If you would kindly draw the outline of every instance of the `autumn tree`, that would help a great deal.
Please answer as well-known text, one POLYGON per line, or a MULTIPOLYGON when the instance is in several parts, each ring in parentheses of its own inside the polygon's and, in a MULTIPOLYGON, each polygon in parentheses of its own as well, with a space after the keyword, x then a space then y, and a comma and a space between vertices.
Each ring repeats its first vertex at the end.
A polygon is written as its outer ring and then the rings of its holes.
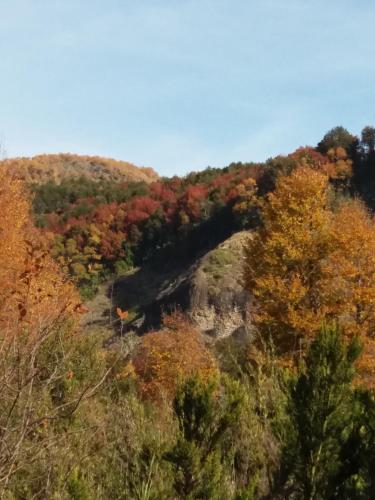
POLYGON ((257 188, 255 179, 250 177, 243 180, 234 190, 232 190, 236 192, 236 201, 233 207, 234 214, 240 217, 242 227, 248 227, 257 223, 257 207, 258 203, 256 193, 257 195, 257 188))
POLYGON ((89 383, 84 395, 80 390, 79 378, 84 377, 83 365, 90 366, 89 349, 84 349, 89 356, 85 359, 78 353, 82 342, 76 327, 80 305, 78 297, 73 287, 62 274, 57 265, 50 256, 48 246, 31 223, 27 195, 22 183, 2 169, 0 173, 0 255, 1 259, 0 280, 0 388, 1 392, 0 409, 0 490, 5 490, 15 474, 23 472, 36 460, 45 460, 57 441, 53 431, 55 422, 73 415, 82 399, 93 390, 89 383))
MULTIPOLYGON (((314 148, 306 146, 307 147, 301 147, 299 148, 291 154, 289 156, 290 159, 294 160, 295 164, 294 167, 301 166, 309 167, 313 169, 319 170, 323 170, 326 162, 327 164, 327 157, 314 149, 314 148)), ((282 173, 287 174, 287 171, 282 173)))
POLYGON ((0 271, 0 323, 3 335, 18 332, 24 327, 28 329, 30 335, 66 318, 79 305, 79 300, 71 284, 63 277, 54 261, 50 258, 47 244, 33 227, 29 214, 30 208, 27 200, 28 196, 21 182, 14 179, 4 171, 0 171, 0 210, 2 214, 0 221, 0 252, 2 264, 0 271))
POLYGON ((256 299, 254 319, 262 335, 271 335, 281 352, 288 353, 299 351, 306 341, 314 336, 325 319, 337 319, 348 336, 362 335, 365 343, 371 344, 371 337, 375 324, 375 290, 372 285, 375 277, 375 231, 374 222, 359 202, 344 202, 336 212, 332 212, 329 205, 328 177, 322 173, 301 166, 290 175, 279 179, 275 192, 269 195, 263 209, 263 226, 250 238, 246 251, 245 280, 248 289, 256 299))
POLYGON ((337 183, 337 181, 349 181, 353 173, 352 169, 353 161, 349 158, 345 149, 341 147, 331 148, 327 153, 329 160, 324 166, 324 170, 327 174, 331 180, 337 183))
POLYGON ((338 145, 332 145, 326 152, 324 155, 320 153, 311 147, 307 147, 299 148, 289 156, 295 163, 295 167, 302 166, 311 168, 327 175, 331 183, 338 187, 346 186, 352 175, 352 167, 353 163, 345 147, 338 145))
POLYGON ((375 385, 375 342, 373 336, 375 325, 375 222, 359 201, 347 201, 341 205, 333 217, 330 233, 330 251, 320 266, 322 274, 319 283, 317 284, 326 316, 337 319, 347 337, 361 336, 363 344, 363 354, 360 360, 361 373, 370 385, 375 385))
POLYGON ((181 313, 176 313, 164 317, 163 326, 160 331, 149 333, 143 337, 139 348, 133 360, 135 372, 138 379, 140 391, 145 398, 156 400, 164 398, 170 401, 174 396, 178 384, 188 377, 199 373, 203 377, 208 377, 216 372, 216 364, 210 352, 205 346, 199 333, 181 313))
POLYGON ((257 302, 257 308, 254 315, 255 322, 264 335, 272 335, 281 350, 295 350, 299 348, 299 335, 308 336, 318 329, 324 317, 324 312, 320 306, 319 294, 315 285, 320 277, 320 262, 327 255, 331 221, 331 215, 327 207, 328 201, 327 176, 305 167, 296 170, 289 176, 283 177, 278 181, 276 191, 269 195, 263 209, 263 226, 249 240, 246 250, 245 280, 247 289, 254 295, 257 302))

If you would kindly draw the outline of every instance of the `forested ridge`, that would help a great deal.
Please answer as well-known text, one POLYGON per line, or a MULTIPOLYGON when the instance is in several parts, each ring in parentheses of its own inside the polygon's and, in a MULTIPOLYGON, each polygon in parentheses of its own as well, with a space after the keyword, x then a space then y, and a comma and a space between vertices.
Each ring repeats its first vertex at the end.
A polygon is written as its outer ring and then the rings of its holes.
MULTIPOLYGON (((289 173, 301 163, 323 170, 330 176, 331 181, 345 193, 354 186, 353 177, 353 165, 354 157, 363 146, 343 145, 339 140, 332 145, 315 149, 311 147, 301 148, 287 156, 273 158, 263 164, 247 163, 235 163, 223 168, 211 168, 182 177, 164 178, 150 183, 142 182, 116 182, 109 180, 98 182, 95 178, 84 176, 63 179, 58 182, 52 179, 46 183, 30 184, 34 194, 33 205, 37 225, 43 228, 46 235, 53 239, 53 254, 75 279, 86 295, 94 294, 96 285, 111 273, 121 273, 135 265, 139 265, 160 254, 183 258, 206 247, 212 247, 237 230, 255 227, 259 222, 258 211, 258 201, 274 188, 275 180, 280 173, 289 173)), ((361 165, 367 161, 363 159, 357 173, 367 167, 361 165)))
POLYGON ((59 155, 59 162, 94 162, 84 171, 73 167, 74 175, 39 173, 39 166, 51 160, 38 158, 35 177, 21 171, 34 172, 27 161, 4 160, 0 169, 0 253, 2 264, 0 272, 0 387, 0 490, 2 498, 131 499, 370 499, 375 497, 375 201, 375 128, 366 126, 358 138, 340 126, 329 131, 316 146, 302 147, 288 155, 272 158, 263 163, 233 163, 223 168, 210 168, 181 177, 159 178, 151 171, 132 172, 136 178, 127 178, 108 160, 59 155), (149 269, 195 261, 202 263, 194 279, 198 306, 206 300, 206 315, 219 308, 227 316, 243 314, 241 328, 206 332, 201 317, 176 303, 162 314, 162 323, 144 334, 133 329, 134 312, 115 300, 113 279, 126 297, 126 277, 138 268, 146 274, 149 269), (82 331, 81 321, 102 283, 109 283, 109 333, 91 326, 82 331), (229 291, 233 282, 222 277, 233 271, 240 274, 235 285, 243 287, 241 309, 229 291), (242 260, 226 245, 217 246, 239 230, 242 260), (210 305, 206 296, 221 293, 219 302, 210 305), (205 300, 198 279, 205 282, 205 300), (98 162, 107 169, 98 173, 98 162))

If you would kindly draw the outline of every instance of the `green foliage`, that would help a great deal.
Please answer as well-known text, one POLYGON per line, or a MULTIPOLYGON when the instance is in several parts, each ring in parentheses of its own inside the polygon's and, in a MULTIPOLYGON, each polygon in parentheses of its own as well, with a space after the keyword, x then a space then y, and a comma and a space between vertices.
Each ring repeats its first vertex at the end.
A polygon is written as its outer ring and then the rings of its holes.
POLYGON ((250 347, 252 343, 251 335, 249 335, 244 338, 237 338, 234 336, 228 336, 218 340, 215 344, 215 353, 218 360, 221 371, 227 374, 236 380, 240 379, 247 374, 250 366, 248 356, 250 347))
POLYGON ((279 156, 270 159, 265 163, 267 178, 266 191, 275 189, 276 182, 278 177, 282 175, 290 175, 292 171, 296 168, 297 164, 295 160, 289 156, 279 156))
POLYGON ((373 497, 375 485, 372 471, 375 463, 375 404, 373 396, 367 390, 353 388, 351 384, 354 374, 353 363, 360 352, 356 341, 345 347, 336 328, 325 328, 314 342, 295 376, 287 375, 287 385, 282 383, 281 372, 272 356, 257 359, 255 364, 242 360, 244 370, 234 373, 238 382, 228 376, 204 381, 196 377, 187 380, 179 388, 172 407, 143 403, 137 395, 130 371, 124 371, 124 361, 116 361, 118 355, 105 356, 97 342, 88 337, 64 345, 64 352, 70 352, 69 357, 65 359, 57 341, 47 344, 37 363, 45 367, 44 377, 52 374, 58 358, 63 365, 61 381, 57 380, 38 404, 52 404, 63 408, 67 415, 40 427, 37 433, 28 437, 30 449, 39 450, 35 457, 13 475, 7 487, 10 498, 69 498, 83 500, 90 498, 143 499, 155 500, 175 498, 208 499, 309 498, 313 499, 338 498, 364 499, 373 497), (71 414, 71 401, 79 394, 99 381, 105 369, 104 362, 112 369, 100 389, 71 414), (40 442, 51 444, 40 449, 40 442))
POLYGON ((94 209, 96 205, 115 202, 122 203, 135 196, 144 196, 147 192, 147 185, 143 182, 137 182, 121 183, 113 181, 104 181, 100 182, 92 180, 86 177, 63 179, 60 184, 51 180, 44 184, 36 184, 32 186, 34 195, 33 204, 34 212, 37 214, 57 213, 66 212, 66 217, 83 215, 89 213, 94 209), (86 199, 95 199, 94 204, 88 205, 86 199))
POLYGON ((81 284, 79 287, 80 296, 85 300, 92 300, 96 295, 98 291, 98 287, 96 284, 92 283, 87 283, 85 284, 81 284))
POLYGON ((368 126, 364 127, 361 133, 361 144, 362 152, 365 154, 371 155, 375 150, 375 128, 371 126, 368 126))
MULTIPOLYGON (((62 327, 35 350, 34 367, 36 374, 23 373, 27 367, 20 356, 24 356, 20 349, 18 355, 18 381, 20 385, 18 397, 13 401, 3 397, 0 404, 4 422, 13 430, 9 439, 3 431, 1 445, 6 445, 11 458, 15 454, 17 463, 0 486, 1 495, 8 494, 10 498, 52 498, 55 493, 58 497, 67 488, 71 497, 79 499, 92 498, 88 493, 89 489, 83 477, 84 468, 83 463, 88 452, 88 443, 95 433, 94 421, 88 419, 85 413, 95 388, 100 382, 105 372, 102 353, 96 336, 68 336, 62 327), (27 415, 29 420, 24 420, 27 415)), ((6 464, 6 453, 2 454, 2 467, 6 464)))
POLYGON ((153 409, 142 404, 134 394, 123 394, 112 406, 110 399, 103 399, 102 416, 104 422, 105 440, 101 442, 95 461, 90 468, 94 484, 98 486, 101 493, 100 498, 133 499, 141 500, 171 498, 171 472, 162 459, 165 449, 169 446, 174 435, 174 424, 165 412, 159 413, 159 417, 153 409))
POLYGON ((67 492, 71 500, 91 500, 91 493, 84 479, 80 478, 76 468, 72 473, 70 477, 67 482, 67 492))
POLYGON ((336 326, 325 326, 312 343, 296 377, 290 383, 288 411, 290 418, 286 442, 283 449, 280 480, 284 491, 295 491, 299 498, 314 499, 336 498, 338 491, 343 490, 345 484, 352 483, 358 472, 356 452, 360 453, 359 448, 355 449, 353 438, 354 428, 358 431, 356 394, 350 386, 355 373, 354 364, 361 350, 357 340, 353 340, 348 346, 344 345, 341 335, 336 326), (351 453, 347 453, 350 447, 351 453))
POLYGON ((172 464, 174 475, 173 483, 176 494, 183 498, 228 498, 227 484, 228 472, 226 468, 221 446, 226 435, 235 424, 240 414, 244 399, 238 384, 228 382, 220 387, 216 380, 204 382, 198 378, 191 378, 179 388, 174 403, 174 411, 179 423, 179 431, 178 438, 174 446, 164 456, 166 460, 172 464))
POLYGON ((118 277, 124 274, 128 271, 133 267, 129 262, 130 259, 123 259, 115 262, 114 267, 115 273, 118 277))
POLYGON ((338 126, 333 128, 325 134, 322 140, 318 144, 317 148, 321 153, 325 154, 332 148, 337 149, 335 148, 342 147, 349 153, 353 151, 353 146, 355 149, 357 138, 348 132, 348 130, 341 126, 338 126))
POLYGON ((221 279, 225 273, 225 267, 232 264, 236 258, 230 250, 218 248, 209 255, 208 262, 204 265, 203 269, 206 274, 215 282, 221 279))
POLYGON ((353 154, 354 168, 353 184, 355 189, 371 209, 374 210, 375 206, 375 151, 374 147, 375 141, 375 132, 373 127, 367 126, 362 130, 361 139, 358 144, 354 155, 353 154))
POLYGON ((344 435, 340 452, 340 466, 332 482, 336 485, 336 497, 341 498, 361 499, 368 498, 373 498, 375 494, 375 478, 373 473, 375 465, 375 407, 374 394, 365 389, 361 388, 353 391, 353 401, 350 410, 352 422, 348 433, 344 435))

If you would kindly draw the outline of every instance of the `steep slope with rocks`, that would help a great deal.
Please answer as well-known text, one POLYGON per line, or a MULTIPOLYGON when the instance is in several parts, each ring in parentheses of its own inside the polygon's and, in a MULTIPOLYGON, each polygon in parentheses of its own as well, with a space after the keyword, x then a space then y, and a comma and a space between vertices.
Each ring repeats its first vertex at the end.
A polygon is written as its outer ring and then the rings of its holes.
POLYGON ((251 236, 249 232, 245 231, 234 234, 215 249, 209 252, 201 259, 192 276, 190 288, 188 313, 201 330, 214 336, 222 338, 249 327, 250 323, 250 314, 251 298, 249 293, 243 288, 242 279, 242 271, 244 258, 243 247, 247 239, 251 236))
POLYGON ((157 329, 160 325, 162 315, 175 309, 180 309, 188 314, 202 332, 214 338, 222 338, 235 333, 246 332, 250 327, 250 318, 251 296, 242 286, 243 248, 246 241, 252 234, 246 230, 234 234, 214 249, 195 259, 181 263, 164 262, 135 269, 105 287, 101 288, 100 294, 92 301, 87 303, 88 312, 83 319, 86 328, 103 328, 119 330, 119 322, 116 317, 116 307, 129 311, 129 321, 123 331, 135 331, 140 334, 151 329, 157 329))

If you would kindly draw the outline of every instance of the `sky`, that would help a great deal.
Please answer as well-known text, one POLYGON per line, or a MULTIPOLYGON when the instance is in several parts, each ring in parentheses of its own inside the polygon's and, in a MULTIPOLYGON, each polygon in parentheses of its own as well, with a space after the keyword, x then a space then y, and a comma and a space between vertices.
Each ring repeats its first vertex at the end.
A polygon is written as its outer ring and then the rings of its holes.
POLYGON ((140 166, 151 166, 163 175, 180 175, 209 166, 224 166, 233 161, 262 161, 272 156, 288 153, 303 145, 315 145, 330 128, 341 124, 357 135, 366 124, 375 125, 375 44, 373 38, 375 22, 375 1, 368 0, 0 0, 0 141, 7 157, 59 152, 98 155, 129 161, 140 166))

